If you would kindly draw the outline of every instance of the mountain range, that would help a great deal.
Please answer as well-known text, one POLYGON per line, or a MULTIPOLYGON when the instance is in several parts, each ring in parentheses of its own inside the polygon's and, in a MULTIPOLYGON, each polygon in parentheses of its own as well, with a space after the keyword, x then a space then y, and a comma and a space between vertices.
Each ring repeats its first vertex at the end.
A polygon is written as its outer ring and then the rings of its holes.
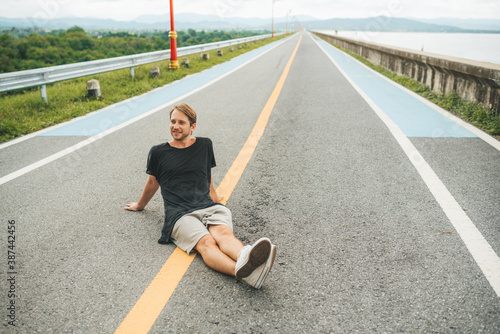
POLYGON ((459 22, 452 19, 434 20, 427 20, 400 18, 381 16, 356 19, 336 18, 331 19, 303 22, 304 27, 309 30, 328 29, 355 31, 381 31, 404 32, 496 32, 500 33, 500 19, 488 25, 484 24, 480 26, 475 21, 469 24, 467 20, 463 20, 459 22))
MULTIPOLYGON (((398 18, 381 16, 365 18, 335 18, 322 20, 309 16, 297 15, 293 17, 279 17, 274 19, 274 30, 281 30, 290 29, 291 21, 298 28, 297 20, 307 29, 327 29, 365 31, 398 31, 449 32, 491 32, 500 33, 500 19, 468 19, 446 18, 429 19, 411 18, 398 18)), ((82 18, 74 17, 58 18, 41 22, 36 22, 27 18, 6 18, 0 17, 0 28, 30 28, 34 26, 43 29, 67 29, 74 26, 78 26, 88 30, 170 30, 169 13, 158 15, 142 15, 131 21, 117 21, 110 19, 82 18)), ((175 30, 185 30, 189 29, 202 30, 228 30, 232 29, 249 30, 271 30, 271 18, 254 18, 222 17, 214 15, 207 15, 188 13, 180 13, 175 15, 175 30)))

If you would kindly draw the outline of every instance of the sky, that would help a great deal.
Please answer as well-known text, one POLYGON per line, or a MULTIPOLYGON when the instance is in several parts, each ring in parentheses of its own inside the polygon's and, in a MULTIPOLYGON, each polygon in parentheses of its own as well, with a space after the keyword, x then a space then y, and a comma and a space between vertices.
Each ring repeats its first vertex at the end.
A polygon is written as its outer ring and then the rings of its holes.
MULTIPOLYGON (((381 15, 397 17, 435 18, 442 17, 500 19, 500 0, 325 0, 274 0, 274 17, 283 17, 287 15, 308 15, 319 19, 338 18, 352 18, 371 17, 381 15)), ((23 17, 30 18, 34 20, 44 20, 61 17, 75 16, 79 17, 108 18, 120 21, 128 21, 142 15, 170 13, 169 0, 0 0, 0 17, 18 18, 23 17)), ((222 17, 256 17, 267 18, 271 17, 273 10, 273 0, 174 0, 174 13, 192 13, 216 15, 222 17)))

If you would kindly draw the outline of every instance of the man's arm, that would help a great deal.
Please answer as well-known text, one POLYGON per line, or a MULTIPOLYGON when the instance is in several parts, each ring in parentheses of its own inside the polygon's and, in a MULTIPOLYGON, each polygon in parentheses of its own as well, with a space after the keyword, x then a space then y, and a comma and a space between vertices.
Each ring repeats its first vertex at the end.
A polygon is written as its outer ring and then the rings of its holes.
POLYGON ((215 202, 220 202, 225 197, 217 195, 216 191, 213 184, 213 178, 211 179, 210 190, 210 195, 211 199, 215 202))
POLYGON ((146 206, 159 188, 159 184, 157 181, 155 176, 149 175, 148 179, 145 186, 142 194, 138 202, 130 203, 123 209, 133 211, 143 211, 146 206))

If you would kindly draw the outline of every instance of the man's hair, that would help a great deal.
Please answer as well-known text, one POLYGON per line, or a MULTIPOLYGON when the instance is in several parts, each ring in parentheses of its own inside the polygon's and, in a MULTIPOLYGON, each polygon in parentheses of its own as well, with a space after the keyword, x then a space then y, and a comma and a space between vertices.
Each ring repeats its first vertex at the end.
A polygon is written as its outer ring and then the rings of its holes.
POLYGON ((190 122, 190 125, 192 125, 196 123, 197 117, 196 112, 188 105, 184 103, 180 103, 182 104, 175 105, 170 112, 170 118, 171 118, 173 111, 177 109, 179 111, 185 114, 188 118, 190 122))

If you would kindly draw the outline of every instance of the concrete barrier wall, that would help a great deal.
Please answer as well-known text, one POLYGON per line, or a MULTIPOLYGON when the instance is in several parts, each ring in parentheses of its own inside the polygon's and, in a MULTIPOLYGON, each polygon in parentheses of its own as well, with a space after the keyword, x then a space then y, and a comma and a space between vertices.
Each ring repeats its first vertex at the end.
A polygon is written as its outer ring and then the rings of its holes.
POLYGON ((380 65, 400 75, 406 75, 428 86, 435 92, 443 94, 448 94, 454 91, 461 97, 469 101, 479 103, 495 111, 496 116, 500 117, 500 65, 484 62, 475 61, 394 47, 380 45, 314 32, 317 36, 342 48, 348 50, 365 58, 375 65, 380 65))

